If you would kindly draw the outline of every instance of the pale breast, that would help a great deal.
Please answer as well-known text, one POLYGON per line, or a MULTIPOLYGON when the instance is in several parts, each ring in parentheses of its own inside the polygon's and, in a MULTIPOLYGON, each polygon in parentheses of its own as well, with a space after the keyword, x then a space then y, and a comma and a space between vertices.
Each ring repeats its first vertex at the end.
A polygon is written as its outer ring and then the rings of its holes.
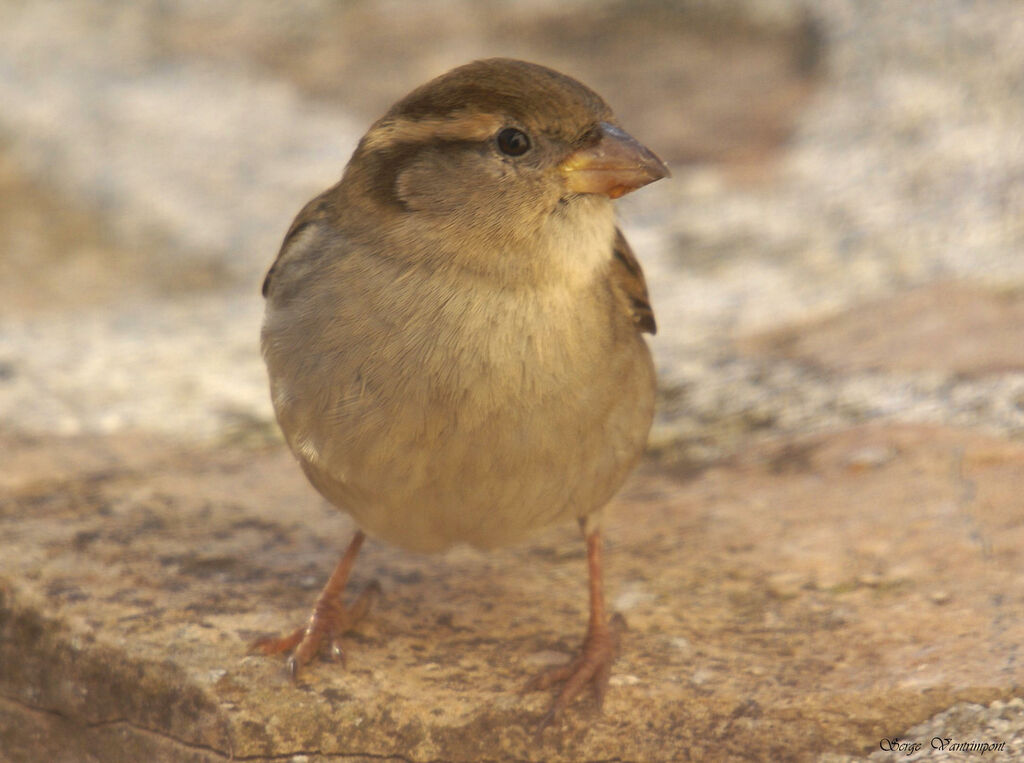
POLYGON ((617 315, 615 302, 601 279, 544 289, 465 289, 442 274, 417 272, 389 263, 339 265, 326 283, 345 284, 343 300, 328 290, 298 306, 269 305, 263 340, 275 406, 283 431, 313 484, 371 534, 415 550, 435 550, 459 542, 487 547, 517 541, 539 526, 597 512, 620 485, 644 447, 653 412, 654 374, 649 351, 627 316, 617 315))

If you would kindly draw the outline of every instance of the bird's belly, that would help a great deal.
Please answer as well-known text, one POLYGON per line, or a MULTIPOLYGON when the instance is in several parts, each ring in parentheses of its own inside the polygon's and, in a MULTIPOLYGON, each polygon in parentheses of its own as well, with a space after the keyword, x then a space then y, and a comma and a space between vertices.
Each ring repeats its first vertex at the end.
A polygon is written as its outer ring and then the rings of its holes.
POLYGON ((306 458, 296 449, 313 484, 331 501, 348 511, 369 534, 413 550, 433 551, 461 542, 487 548, 514 542, 552 522, 584 517, 602 508, 621 484, 644 447, 653 412, 654 374, 647 345, 636 335, 595 368, 590 360, 564 356, 559 364, 505 354, 424 359, 420 374, 401 385, 388 386, 386 370, 379 385, 362 381, 362 394, 355 405, 350 398, 330 416, 330 431, 321 428, 316 438, 323 446, 306 458))

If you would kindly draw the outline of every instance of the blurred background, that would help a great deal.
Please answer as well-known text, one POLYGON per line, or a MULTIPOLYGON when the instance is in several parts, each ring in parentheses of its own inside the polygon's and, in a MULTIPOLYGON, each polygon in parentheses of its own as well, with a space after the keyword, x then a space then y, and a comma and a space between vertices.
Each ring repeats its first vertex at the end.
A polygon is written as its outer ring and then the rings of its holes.
POLYGON ((660 329, 655 345, 663 396, 651 448, 667 461, 690 467, 729 454, 751 439, 882 418, 972 425, 1016 438, 1024 436, 1024 12, 1019 1, 897 3, 845 0, 524 0, 348 1, 104 0, 67 2, 0 2, 0 426, 10 434, 99 434, 132 429, 190 440, 276 438, 258 346, 261 280, 292 217, 307 199, 336 181, 360 134, 389 104, 423 81, 474 58, 499 55, 527 58, 576 76, 605 96, 627 129, 667 160, 675 176, 622 200, 622 222, 647 272, 660 329))

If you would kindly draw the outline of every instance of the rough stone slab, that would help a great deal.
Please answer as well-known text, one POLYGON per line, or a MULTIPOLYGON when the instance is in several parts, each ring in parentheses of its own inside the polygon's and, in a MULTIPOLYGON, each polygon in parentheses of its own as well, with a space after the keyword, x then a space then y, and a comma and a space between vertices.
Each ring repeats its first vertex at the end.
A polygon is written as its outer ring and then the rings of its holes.
POLYGON ((985 288, 971 283, 946 281, 901 293, 884 299, 869 301, 826 319, 784 327, 742 342, 744 349, 796 359, 831 371, 847 374, 860 370, 927 372, 973 378, 1024 371, 1024 288, 985 288))
POLYGON ((355 571, 356 586, 378 578, 385 594, 350 641, 348 666, 320 663, 292 687, 279 660, 246 655, 249 640, 299 624, 352 529, 343 515, 319 503, 284 450, 197 449, 137 436, 71 440, 3 438, 0 489, 0 745, 13 760, 32 759, 49 744, 70 760, 197 760, 397 756, 401 760, 787 758, 860 752, 956 703, 1008 699, 1024 687, 1020 644, 1024 643, 1024 526, 1018 512, 1024 446, 953 429, 878 426, 776 444, 682 482, 648 467, 635 477, 618 501, 609 526, 608 576, 611 601, 631 624, 602 717, 583 699, 538 742, 533 731, 550 698, 516 693, 530 674, 569 655, 582 633, 586 608, 583 549, 573 527, 554 528, 527 546, 486 554, 458 549, 442 557, 415 556, 369 541, 355 571))

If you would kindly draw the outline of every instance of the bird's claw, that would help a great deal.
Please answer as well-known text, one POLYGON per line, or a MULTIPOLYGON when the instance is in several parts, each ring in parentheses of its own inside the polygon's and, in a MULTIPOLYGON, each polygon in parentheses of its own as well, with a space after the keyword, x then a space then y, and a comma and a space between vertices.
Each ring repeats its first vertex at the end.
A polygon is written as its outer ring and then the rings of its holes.
POLYGON ((571 703, 588 685, 592 688, 598 712, 602 708, 610 677, 612 665, 617 656, 622 633, 626 628, 625 619, 616 613, 606 625, 589 629, 578 654, 568 664, 548 669, 533 678, 524 688, 523 692, 540 691, 559 683, 563 684, 546 714, 542 717, 537 730, 538 737, 571 703))
POLYGON ((373 581, 360 594, 351 606, 347 607, 339 600, 327 602, 318 601, 308 625, 284 637, 271 637, 259 639, 251 645, 250 650, 261 652, 268 655, 290 652, 286 665, 287 672, 292 682, 296 682, 301 668, 313 660, 322 650, 323 644, 328 644, 327 655, 331 660, 341 662, 343 668, 347 668, 347 656, 340 640, 367 614, 373 600, 380 591, 379 583, 373 581))

